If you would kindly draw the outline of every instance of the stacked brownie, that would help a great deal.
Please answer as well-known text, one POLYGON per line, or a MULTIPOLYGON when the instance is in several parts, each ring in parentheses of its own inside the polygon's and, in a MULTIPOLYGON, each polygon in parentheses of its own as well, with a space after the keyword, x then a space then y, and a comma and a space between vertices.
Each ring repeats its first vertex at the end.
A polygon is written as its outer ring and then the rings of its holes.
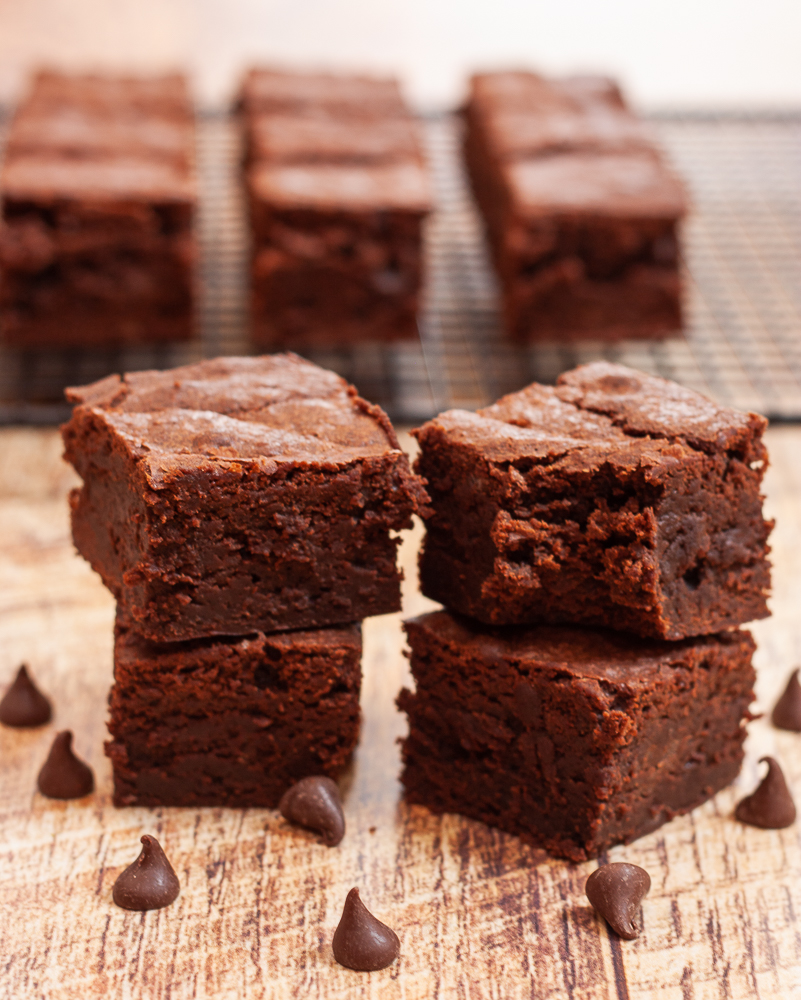
POLYGON ((419 128, 404 103, 396 81, 386 79, 255 70, 246 77, 239 102, 245 131, 245 165, 252 240, 251 293, 253 339, 261 346, 328 347, 415 337, 422 270, 422 224, 431 207, 429 182, 422 155, 419 128))
POLYGON ((677 225, 687 208, 682 184, 667 166, 644 126, 627 108, 616 85, 605 78, 583 76, 550 81, 528 72, 500 72, 474 76, 466 109, 466 159, 475 195, 483 214, 501 287, 505 325, 509 336, 521 342, 586 338, 612 340, 627 337, 657 337, 678 331, 681 326, 681 313, 677 225))
POLYGON ((363 400, 337 376, 289 354, 258 358, 225 358, 167 371, 114 376, 67 393, 76 408, 63 431, 66 455, 84 482, 71 496, 74 543, 118 600, 115 651, 115 683, 111 693, 108 753, 114 766, 116 804, 274 806, 290 783, 312 773, 336 777, 347 763, 359 733, 360 620, 401 607, 395 533, 408 525, 424 494, 383 412, 363 400))
POLYGON ((192 278, 195 250, 192 223, 195 207, 193 111, 183 76, 144 78, 64 75, 48 72, 39 74, 11 124, 0 186, 4 214, 0 228, 0 323, 6 343, 21 348, 128 345, 188 339, 192 334, 192 278))
POLYGON ((421 450, 416 469, 427 481, 432 510, 419 566, 422 591, 448 608, 406 622, 416 693, 403 692, 399 702, 410 718, 403 779, 409 800, 441 811, 457 811, 527 837, 560 855, 577 860, 596 855, 613 843, 631 840, 705 801, 738 774, 753 682, 752 637, 737 626, 767 614, 769 524, 763 519, 760 486, 767 460, 763 418, 730 410, 673 383, 616 365, 596 362, 563 374, 555 387, 533 385, 475 413, 449 410, 416 431, 421 450))

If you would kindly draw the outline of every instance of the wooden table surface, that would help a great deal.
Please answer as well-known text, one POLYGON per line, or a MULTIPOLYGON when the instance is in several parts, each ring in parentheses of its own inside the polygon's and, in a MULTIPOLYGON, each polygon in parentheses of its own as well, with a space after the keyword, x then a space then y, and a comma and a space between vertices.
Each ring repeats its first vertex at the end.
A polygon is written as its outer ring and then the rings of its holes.
MULTIPOLYGON (((582 887, 595 862, 572 866, 521 844, 517 839, 456 816, 436 817, 400 801, 398 737, 405 728, 393 698, 408 678, 399 614, 369 620, 365 627, 362 737, 344 797, 349 831, 339 848, 328 849, 267 810, 112 808, 110 767, 103 754, 107 690, 111 680, 113 601, 70 544, 65 493, 73 481, 54 430, 0 431, 0 685, 6 685, 24 659, 55 703, 54 722, 36 732, 0 728, 0 998, 96 998, 386 998, 459 1000, 537 998, 694 1000, 801 997, 801 851, 798 829, 763 831, 742 826, 731 818, 733 806, 757 782, 759 755, 777 755, 801 801, 801 736, 776 731, 764 720, 752 723, 743 773, 736 785, 693 813, 609 855, 645 866, 654 882, 644 905, 644 933, 633 943, 613 940, 588 905, 582 887), (397 931, 402 942, 401 960, 389 970, 364 975, 341 968, 332 959, 330 944, 346 893, 355 884, 371 910, 397 931), (120 910, 110 900, 115 876, 136 857, 142 832, 157 835, 180 877, 182 892, 175 905, 143 914, 120 910), (59 804, 35 793, 35 781, 56 729, 73 728, 77 751, 94 767, 98 790, 87 800, 59 804)), ((773 619, 756 624, 759 708, 770 708, 792 666, 801 660, 801 428, 769 430, 768 511, 775 518, 773 619)), ((416 592, 414 566, 420 526, 403 540, 406 616, 434 606, 416 592)))

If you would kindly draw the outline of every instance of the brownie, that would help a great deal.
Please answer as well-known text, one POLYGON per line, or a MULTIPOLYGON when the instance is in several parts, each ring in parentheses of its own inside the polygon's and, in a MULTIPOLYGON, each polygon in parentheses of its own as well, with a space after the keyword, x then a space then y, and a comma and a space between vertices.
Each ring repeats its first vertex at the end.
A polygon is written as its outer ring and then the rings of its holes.
POLYGON ((17 348, 68 347, 110 347, 189 339, 193 333, 193 267, 196 251, 192 225, 196 202, 192 111, 185 82, 176 76, 143 80, 40 74, 11 124, 6 161, 0 180, 4 212, 0 229, 0 319, 6 343, 17 348))
POLYGON ((617 86, 604 78, 578 77, 549 81, 529 73, 499 73, 474 76, 466 111, 465 154, 474 192, 482 212, 501 286, 506 333, 518 341, 652 337, 677 332, 682 322, 677 225, 687 209, 683 185, 666 164, 647 128, 626 108, 617 86))
POLYGON ((111 740, 105 746, 114 768, 115 805, 275 807, 285 789, 307 775, 338 776, 347 764, 358 739, 361 638, 359 625, 233 638, 203 639, 190 642, 158 644, 144 640, 118 615, 114 660, 114 682, 109 699, 111 740))
POLYGON ((397 531, 407 526, 425 496, 384 412, 361 399, 343 379, 292 354, 254 358, 221 358, 162 372, 150 371, 114 376, 66 393, 75 406, 71 420, 62 429, 66 455, 84 482, 71 496, 73 537, 77 548, 125 607, 133 626, 143 637, 157 641, 180 641, 218 634, 232 635, 348 623, 400 609, 400 573, 396 566, 397 531))
POLYGON ((246 182, 252 235, 251 292, 252 335, 257 345, 319 348, 416 337, 422 270, 422 226, 431 206, 431 192, 423 159, 419 128, 402 101, 395 81, 268 72, 247 77, 241 98, 246 148, 246 182))
POLYGON ((448 410, 416 431, 421 450, 415 470, 426 479, 432 510, 420 562, 421 590, 428 596, 488 624, 574 624, 597 625, 672 640, 714 632, 767 616, 766 598, 770 582, 767 540, 772 524, 763 519, 760 487, 768 457, 762 440, 765 418, 725 408, 679 385, 614 364, 599 361, 560 375, 555 387, 534 384, 478 412, 448 410))
POLYGON ((748 632, 734 631, 671 643, 600 630, 552 626, 495 628, 439 611, 406 622, 416 693, 404 689, 397 702, 408 715, 409 731, 403 749, 406 800, 440 812, 457 812, 529 839, 552 853, 578 862, 595 856, 615 843, 632 841, 673 817, 696 807, 733 780, 740 770, 748 712, 755 675, 750 661, 755 645, 748 632))

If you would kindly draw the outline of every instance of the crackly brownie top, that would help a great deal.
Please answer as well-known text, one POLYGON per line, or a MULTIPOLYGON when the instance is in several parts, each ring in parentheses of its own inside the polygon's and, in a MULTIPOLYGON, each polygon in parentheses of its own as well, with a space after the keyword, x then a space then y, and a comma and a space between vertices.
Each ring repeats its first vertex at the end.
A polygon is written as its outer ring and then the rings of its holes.
POLYGON ((23 107, 13 120, 9 133, 6 148, 6 158, 24 155, 42 155, 90 158, 132 155, 179 161, 186 164, 191 163, 194 140, 192 124, 188 121, 139 116, 102 117, 81 106, 46 105, 23 107))
POLYGON ((494 151, 503 159, 523 159, 555 151, 603 149, 609 151, 653 150, 653 140, 646 126, 628 113, 617 109, 600 107, 589 112, 554 110, 535 117, 520 111, 499 112, 486 122, 485 126, 494 151))
POLYGON ((646 150, 614 151, 587 150, 558 153, 553 156, 506 161, 502 168, 510 189, 514 210, 527 218, 554 213, 653 219, 678 219, 686 212, 686 197, 681 181, 653 152, 646 150))
POLYGON ((420 148, 416 125, 410 116, 389 117, 367 122, 357 119, 334 118, 323 114, 302 116, 285 114, 265 114, 254 116, 250 124, 250 138, 253 155, 276 163, 293 164, 323 161, 331 163, 381 163, 420 159, 420 148))
POLYGON ((649 456, 652 461, 680 460, 690 451, 711 453, 720 451, 736 453, 747 462, 764 462, 767 455, 760 439, 767 422, 762 416, 729 409, 679 384, 609 362, 595 362, 562 374, 554 387, 534 384, 474 413, 461 410, 446 411, 415 432, 424 443, 430 434, 442 434, 453 443, 473 449, 490 462, 507 462, 526 457, 554 461, 565 455, 585 466, 615 457, 627 462, 649 456))
POLYGON ((43 71, 35 75, 30 93, 25 102, 25 107, 81 107, 92 114, 112 117, 127 114, 135 114, 184 120, 192 117, 192 107, 186 77, 181 74, 171 74, 151 76, 122 76, 114 74, 71 74, 52 71, 43 71))
POLYGON ((511 72, 479 75, 473 78, 471 99, 479 113, 494 153, 503 159, 532 157, 560 150, 601 149, 611 150, 654 149, 654 140, 646 126, 627 109, 617 86, 606 77, 579 76, 547 81, 535 74, 511 72))
POLYGON ((277 165, 263 164, 253 167, 248 176, 252 197, 282 209, 303 209, 355 211, 394 210, 424 214, 431 209, 431 194, 427 176, 421 165, 414 161, 386 164, 327 164, 277 165))
POLYGON ((166 371, 148 371, 111 376, 87 386, 67 389, 67 399, 78 405, 69 428, 82 416, 105 423, 135 458, 144 460, 151 478, 195 468, 247 460, 274 468, 278 464, 291 463, 335 466, 400 449, 391 424, 381 409, 364 401, 342 378, 291 353, 251 358, 224 357, 166 371))
POLYGON ((99 204, 114 201, 147 201, 161 204, 192 203, 195 198, 195 184, 187 165, 164 159, 147 158, 140 156, 122 156, 104 159, 84 159, 40 153, 35 155, 18 155, 6 161, 0 176, 0 187, 5 198, 18 201, 30 200, 49 203, 78 201, 99 204))
POLYGON ((471 657, 491 667, 493 663, 514 661, 522 668, 520 672, 532 674, 544 669, 572 679, 600 679, 632 687, 647 687, 651 678, 663 668, 685 659, 689 650, 696 650, 700 656, 707 656, 717 650, 724 650, 724 655, 743 647, 751 651, 755 646, 749 633, 737 631, 670 642, 606 630, 568 626, 489 626, 443 611, 435 611, 410 620, 405 624, 424 633, 436 644, 450 646, 458 664, 458 657, 471 657))
POLYGON ((326 110, 333 114, 363 118, 405 113, 405 105, 396 79, 353 75, 306 72, 290 72, 266 69, 254 69, 247 74, 241 90, 241 103, 247 111, 284 111, 301 112, 310 107, 317 111, 326 110))

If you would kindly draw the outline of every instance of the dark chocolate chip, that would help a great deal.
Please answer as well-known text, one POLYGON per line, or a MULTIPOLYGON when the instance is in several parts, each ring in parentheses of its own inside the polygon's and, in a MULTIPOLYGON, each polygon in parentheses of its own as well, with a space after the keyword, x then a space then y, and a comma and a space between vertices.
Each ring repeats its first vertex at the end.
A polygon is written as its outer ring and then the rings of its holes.
POLYGON ((119 906, 130 910, 143 911, 162 908, 171 904, 180 893, 180 884, 176 874, 159 843, 155 838, 149 835, 141 836, 142 850, 134 862, 120 874, 113 887, 113 900, 119 906))
POLYGON ((47 797, 58 799, 74 799, 86 796, 94 790, 93 772, 88 765, 76 757, 72 750, 72 731, 63 731, 56 736, 47 759, 39 773, 37 782, 40 792, 47 797))
POLYGON ((396 934, 388 927, 371 914, 361 901, 358 888, 354 888, 348 893, 340 921, 333 938, 332 946, 335 959, 341 965, 357 971, 374 971, 382 969, 393 963, 400 953, 400 943, 396 934))
POLYGON ((327 777, 313 776, 302 779, 290 788, 283 796, 279 804, 280 813, 289 821, 318 832, 327 846, 334 846, 339 844, 345 834, 345 821, 338 787, 334 781, 327 777))
POLYGON ((621 937, 628 940, 638 937, 639 929, 635 920, 641 901, 650 889, 651 879, 647 872, 639 866, 627 863, 612 863, 601 866, 588 877, 585 888, 586 894, 591 904, 604 918, 612 929, 621 937))
POLYGON ((768 756, 761 759, 760 763, 765 762, 768 766, 768 772, 757 789, 750 795, 741 800, 736 807, 735 816, 740 822, 766 829, 780 829, 792 825, 796 818, 796 808, 780 766, 774 758, 768 756))
POLYGON ((35 727, 43 725, 50 721, 52 713, 50 702, 37 687, 28 672, 27 665, 23 664, 19 669, 15 679, 0 702, 0 722, 6 725, 16 727, 35 727))
POLYGON ((791 675, 784 691, 773 709, 772 718, 773 725, 778 728, 795 732, 801 732, 801 685, 798 678, 799 671, 797 667, 791 675))

